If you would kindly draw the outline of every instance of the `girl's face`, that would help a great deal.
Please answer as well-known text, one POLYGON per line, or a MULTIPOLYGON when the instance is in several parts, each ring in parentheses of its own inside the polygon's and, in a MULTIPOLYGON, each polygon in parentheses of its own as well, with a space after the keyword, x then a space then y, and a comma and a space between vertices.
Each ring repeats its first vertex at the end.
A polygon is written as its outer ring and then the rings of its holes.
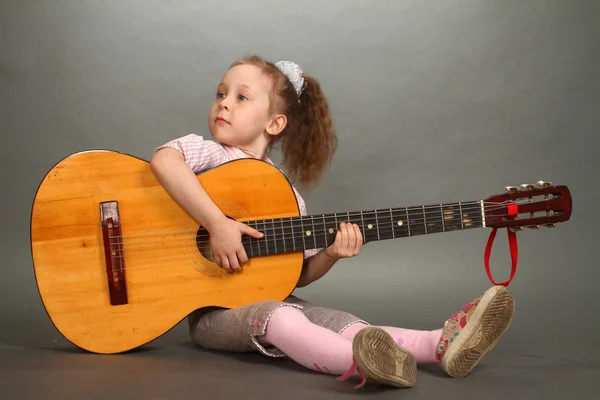
POLYGON ((209 128, 215 139, 224 144, 241 148, 252 155, 263 154, 265 148, 269 141, 269 135, 276 134, 282 130, 281 123, 285 124, 285 117, 269 114, 271 82, 268 77, 262 73, 258 67, 244 64, 236 66, 227 71, 218 87, 215 100, 210 108, 209 117, 209 128))

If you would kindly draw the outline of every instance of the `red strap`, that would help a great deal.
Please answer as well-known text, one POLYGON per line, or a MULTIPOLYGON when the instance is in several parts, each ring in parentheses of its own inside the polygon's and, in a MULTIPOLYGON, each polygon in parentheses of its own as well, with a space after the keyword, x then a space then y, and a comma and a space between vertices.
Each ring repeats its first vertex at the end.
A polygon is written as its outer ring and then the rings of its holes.
MULTIPOLYGON (((491 273, 489 262, 491 253, 492 245, 496 235, 497 228, 493 228, 488 241, 485 252, 484 259, 487 274, 491 282, 496 285, 508 286, 512 280, 516 272, 518 255, 518 246, 515 232, 508 228, 507 229, 512 264, 510 278, 506 282, 496 283, 491 273)), ((518 208, 516 204, 508 204, 508 215, 512 217, 518 214, 518 208)))

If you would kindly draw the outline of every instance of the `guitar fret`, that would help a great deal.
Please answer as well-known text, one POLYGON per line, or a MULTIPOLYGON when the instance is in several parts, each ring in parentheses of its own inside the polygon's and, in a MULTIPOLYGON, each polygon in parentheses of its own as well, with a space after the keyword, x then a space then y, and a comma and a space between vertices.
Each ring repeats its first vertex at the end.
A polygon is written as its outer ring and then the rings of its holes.
POLYGON ((268 238, 266 226, 265 220, 263 220, 263 230, 264 236, 263 236, 265 244, 265 254, 268 255, 269 253, 268 238))
POLYGON ((340 229, 340 222, 339 222, 337 214, 334 213, 332 216, 334 221, 330 221, 330 227, 333 231, 330 233, 332 234, 331 239, 331 243, 333 244, 340 229))
POLYGON ((377 228, 378 240, 382 240, 389 239, 393 236, 393 226, 386 223, 379 223, 386 220, 386 210, 375 210, 375 217, 377 228))
POLYGON ((444 219, 443 208, 442 204, 440 204, 440 213, 442 224, 442 229, 444 233, 445 231, 445 223, 444 219))
MULTIPOLYGON (((484 202, 481 200, 477 203, 479 203, 481 210, 481 227, 486 227, 485 212, 484 202)), ((546 215, 548 215, 548 211, 547 210, 546 215)))
POLYGON ((426 234, 440 233, 444 231, 443 224, 443 217, 440 221, 438 216, 436 210, 439 206, 441 213, 441 205, 425 205, 424 208, 426 217, 429 214, 429 219, 425 221, 426 234))
POLYGON ((275 253, 278 253, 277 246, 277 237, 275 233, 275 228, 274 219, 271 219, 272 228, 273 236, 273 244, 274 242, 275 253))
POLYGON ((312 215, 311 216, 312 233, 314 244, 314 248, 318 248, 316 240, 317 234, 314 224, 314 219, 312 215))
POLYGON ((302 223, 301 219, 297 218, 291 218, 292 232, 293 241, 294 245, 294 251, 298 250, 303 249, 304 238, 302 232, 302 223), (297 243, 297 240, 302 241, 297 243))
POLYGON ((296 243, 295 238, 293 224, 291 216, 289 219, 290 224, 291 238, 293 246, 293 250, 296 251, 296 243))
POLYGON ((424 222, 423 214, 422 210, 415 208, 407 209, 407 212, 411 229, 411 235, 421 235, 426 234, 426 228, 424 222))
POLYGON ((317 249, 327 247, 327 234, 324 222, 324 217, 322 214, 322 217, 315 221, 315 216, 311 216, 313 222, 315 247, 317 249))
MULTIPOLYGON (((252 238, 250 238, 251 252, 252 256, 260 255, 260 241, 256 239, 252 238)), ((259 230, 257 228, 256 222, 252 221, 247 224, 254 229, 255 229, 259 230)))
POLYGON ((392 209, 385 209, 387 210, 382 210, 382 215, 383 213, 381 220, 383 221, 387 221, 387 217, 389 216, 389 220, 392 222, 388 224, 387 222, 383 223, 383 227, 385 228, 385 232, 384 239, 392 239, 396 237, 395 232, 395 226, 393 222, 393 216, 392 209))
POLYGON ((325 219, 325 214, 322 214, 323 228, 323 236, 324 242, 322 248, 329 247, 330 243, 331 244, 329 240, 328 241, 329 229, 327 228, 326 217, 325 219))
MULTIPOLYGON (((251 237, 247 236, 243 236, 244 248, 246 252, 250 257, 254 256, 252 245, 253 241, 251 237)), ((251 222, 247 222, 248 227, 252 227, 251 222)), ((212 247, 211 249, 211 256, 214 260, 214 256, 212 253, 212 247)))
POLYGON ((279 219, 281 230, 282 241, 284 254, 286 251, 287 253, 286 242, 286 236, 283 225, 283 218, 281 218, 279 219))
POLYGON ((468 212, 463 211, 463 215, 462 222, 463 220, 464 229, 476 228, 482 226, 482 217, 480 211, 474 207, 474 203, 473 202, 467 210, 468 212))
MULTIPOLYGON (((255 239, 254 241, 256 244, 256 254, 259 256, 263 255, 262 254, 261 247, 262 239, 255 239)), ((259 227, 258 226, 258 222, 256 221, 255 220, 253 228, 260 231, 259 227)))
POLYGON ((363 237, 364 240, 366 240, 365 237, 365 229, 364 220, 363 211, 360 211, 361 221, 361 225, 363 237))
POLYGON ((303 247, 301 248, 306 249, 305 232, 304 221, 302 217, 300 217, 301 228, 302 232, 301 232, 303 247))

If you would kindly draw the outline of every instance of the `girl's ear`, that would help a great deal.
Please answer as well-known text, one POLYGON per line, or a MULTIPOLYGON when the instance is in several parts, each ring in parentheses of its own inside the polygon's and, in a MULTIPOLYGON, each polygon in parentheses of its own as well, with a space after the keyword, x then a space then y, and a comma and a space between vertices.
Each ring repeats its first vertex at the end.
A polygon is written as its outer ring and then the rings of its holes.
POLYGON ((270 135, 275 136, 281 133, 287 124, 287 118, 285 115, 281 114, 278 114, 274 115, 270 122, 266 127, 265 131, 270 135))

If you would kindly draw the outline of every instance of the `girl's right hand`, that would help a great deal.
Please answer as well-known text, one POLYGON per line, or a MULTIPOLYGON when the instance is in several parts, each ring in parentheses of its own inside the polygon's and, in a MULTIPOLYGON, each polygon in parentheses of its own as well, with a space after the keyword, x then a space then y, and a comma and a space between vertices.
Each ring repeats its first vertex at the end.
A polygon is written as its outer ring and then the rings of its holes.
POLYGON ((225 220, 218 224, 210 233, 210 242, 215 263, 230 273, 241 271, 241 266, 247 262, 248 258, 241 241, 242 234, 246 234, 255 238, 262 238, 264 235, 260 232, 252 228, 245 224, 225 217, 225 220))

